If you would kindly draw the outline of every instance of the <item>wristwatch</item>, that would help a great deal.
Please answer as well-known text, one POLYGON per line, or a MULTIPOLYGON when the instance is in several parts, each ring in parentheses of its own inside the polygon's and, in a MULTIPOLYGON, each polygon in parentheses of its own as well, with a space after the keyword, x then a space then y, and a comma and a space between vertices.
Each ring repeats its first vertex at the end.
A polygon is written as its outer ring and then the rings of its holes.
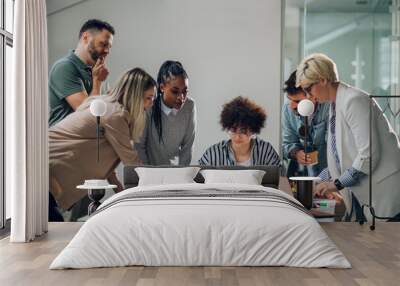
POLYGON ((335 187, 336 185, 337 190, 341 190, 345 188, 344 187, 342 183, 341 183, 339 179, 335 179, 334 182, 335 187))

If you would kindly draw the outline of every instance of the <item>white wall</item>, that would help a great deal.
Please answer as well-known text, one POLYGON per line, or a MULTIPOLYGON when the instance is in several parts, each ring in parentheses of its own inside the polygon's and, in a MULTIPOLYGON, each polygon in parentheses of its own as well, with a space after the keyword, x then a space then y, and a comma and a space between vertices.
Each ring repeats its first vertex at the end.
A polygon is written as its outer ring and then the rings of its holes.
POLYGON ((74 4, 58 12, 60 0, 48 0, 48 13, 49 65, 76 46, 78 32, 84 21, 90 18, 99 18, 110 22, 116 29, 113 47, 108 62, 111 84, 123 71, 136 66, 142 67, 156 78, 159 66, 165 59, 181 60, 190 77, 189 87, 190 95, 196 100, 198 113, 198 128, 193 159, 197 160, 208 146, 226 137, 219 125, 219 114, 223 103, 238 95, 248 96, 266 108, 268 115, 267 127, 263 130, 261 137, 268 140, 279 150, 280 109, 281 41, 281 0, 199 0, 113 0, 65 1, 65 5, 74 4))

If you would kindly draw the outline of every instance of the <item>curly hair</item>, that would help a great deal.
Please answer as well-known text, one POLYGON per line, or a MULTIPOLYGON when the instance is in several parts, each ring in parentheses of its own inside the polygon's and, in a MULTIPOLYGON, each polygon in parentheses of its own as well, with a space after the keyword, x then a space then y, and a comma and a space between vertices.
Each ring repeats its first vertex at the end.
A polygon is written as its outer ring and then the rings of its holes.
POLYGON ((264 127, 267 116, 265 110, 254 102, 247 98, 240 96, 235 98, 231 101, 223 105, 223 109, 220 116, 220 123, 224 131, 225 130, 240 128, 248 129, 255 134, 259 134, 262 128, 264 127))

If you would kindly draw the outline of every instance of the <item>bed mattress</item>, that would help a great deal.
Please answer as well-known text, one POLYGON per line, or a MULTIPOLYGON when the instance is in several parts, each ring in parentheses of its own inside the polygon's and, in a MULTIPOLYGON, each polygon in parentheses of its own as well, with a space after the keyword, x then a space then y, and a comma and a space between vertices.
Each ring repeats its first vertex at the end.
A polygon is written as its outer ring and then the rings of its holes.
POLYGON ((350 264, 342 253, 331 240, 317 222, 300 203, 290 196, 276 189, 259 186, 235 184, 193 184, 136 187, 117 194, 106 200, 82 227, 72 240, 50 265, 50 269, 109 267, 137 265, 152 266, 277 266, 351 268, 350 264))

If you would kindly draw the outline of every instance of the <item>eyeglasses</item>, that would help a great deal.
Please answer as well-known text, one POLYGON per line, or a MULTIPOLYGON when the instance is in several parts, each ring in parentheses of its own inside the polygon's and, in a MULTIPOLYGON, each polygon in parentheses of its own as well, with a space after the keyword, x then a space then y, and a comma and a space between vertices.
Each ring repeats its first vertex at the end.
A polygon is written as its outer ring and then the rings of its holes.
MULTIPOLYGON (((304 87, 303 90, 307 95, 311 95, 311 89, 314 84, 316 84, 316 82, 315 82, 311 84, 307 87, 304 87)), ((307 69, 309 68, 309 61, 314 60, 314 58, 311 58, 306 61, 304 65, 303 74, 305 74, 307 69)))
POLYGON ((228 130, 228 134, 231 136, 237 135, 242 136, 251 136, 253 133, 248 129, 243 128, 235 129, 233 128, 228 130))
POLYGON ((311 92, 312 86, 316 84, 317 83, 313 83, 311 84, 307 87, 304 87, 303 90, 306 94, 311 95, 311 92))

